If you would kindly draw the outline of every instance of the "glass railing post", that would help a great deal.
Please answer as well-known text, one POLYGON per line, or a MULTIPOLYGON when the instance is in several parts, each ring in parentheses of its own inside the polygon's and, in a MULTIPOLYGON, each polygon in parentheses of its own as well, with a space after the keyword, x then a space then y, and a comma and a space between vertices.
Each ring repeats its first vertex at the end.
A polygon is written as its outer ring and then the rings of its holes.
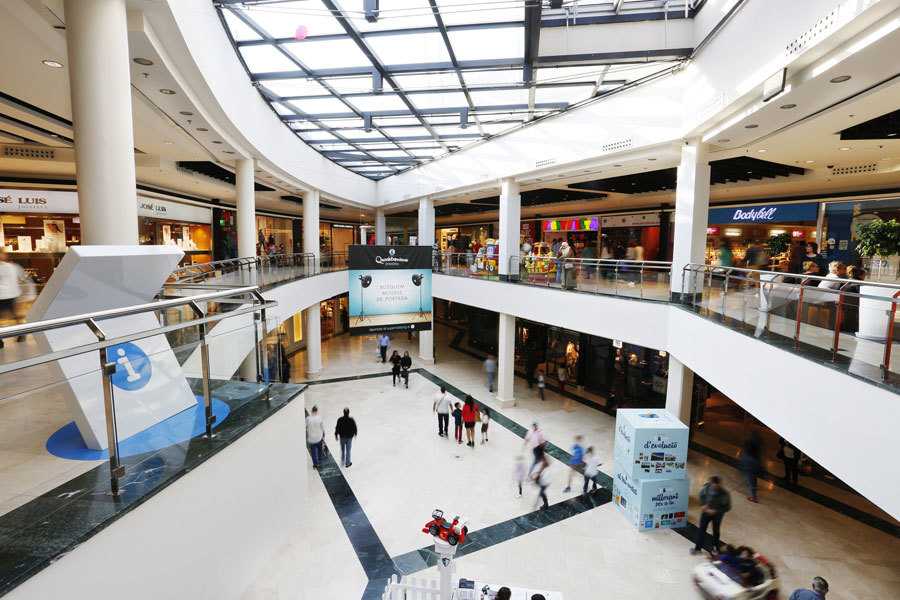
MULTIPOLYGON (((269 400, 269 396, 270 376, 268 368, 268 352, 266 315, 266 311, 263 307, 259 312, 254 314, 260 319, 259 336, 261 337, 261 345, 258 345, 258 359, 261 370, 257 371, 261 374, 261 379, 265 389, 266 400, 269 400)), ((259 291, 254 291, 253 295, 260 304, 266 303, 265 299, 259 291)), ((256 341, 260 343, 259 337, 256 341)))
POLYGON ((617 261, 614 268, 614 295, 617 296, 618 294, 619 272, 619 266, 621 262, 617 261))
POLYGON ((726 270, 724 278, 723 295, 722 308, 722 312, 723 316, 727 314, 727 295, 731 270, 730 268, 726 270))
POLYGON ((839 343, 839 338, 841 327, 843 307, 845 297, 844 292, 849 284, 845 284, 839 291, 839 297, 837 303, 835 322, 835 331, 832 350, 832 362, 836 364, 838 355, 839 343))
MULTIPOLYGON (((201 373, 204 402, 206 438, 213 438, 212 429, 216 419, 213 413, 210 385, 210 378, 209 355, 207 340, 207 323, 200 323, 198 326, 200 349, 201 373)), ((192 301, 189 305, 198 319, 202 319, 206 316, 206 312, 195 302, 192 301)))
MULTIPOLYGON (((99 351, 105 415, 106 421, 110 476, 110 486, 112 495, 119 496, 120 492, 118 479, 124 475, 125 469, 120 465, 118 449, 117 426, 115 412, 115 405, 113 387, 110 377, 116 372, 117 367, 116 362, 108 362, 108 347, 102 347, 99 351)), ((93 319, 89 319, 86 324, 101 342, 105 341, 106 335, 93 319)))
POLYGON ((640 271, 640 289, 639 294, 640 294, 639 298, 643 299, 644 273, 644 263, 642 262, 639 267, 640 271))
POLYGON ((897 299, 900 295, 899 291, 892 296, 892 305, 889 314, 890 316, 888 324, 885 345, 883 368, 883 379, 885 382, 889 382, 890 372, 890 364, 894 326, 894 320, 896 315, 897 305, 897 299))

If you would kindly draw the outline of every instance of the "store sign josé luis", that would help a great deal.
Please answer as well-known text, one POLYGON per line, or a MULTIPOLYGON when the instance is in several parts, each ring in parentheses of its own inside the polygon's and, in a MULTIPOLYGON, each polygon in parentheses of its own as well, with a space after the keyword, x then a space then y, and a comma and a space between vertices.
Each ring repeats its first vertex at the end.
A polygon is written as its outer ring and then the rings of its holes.
POLYGON ((77 194, 73 192, 60 191, 1 189, 0 194, 0 212, 64 214, 78 214, 78 207, 77 194))
POLYGON ((817 216, 818 203, 800 203, 792 204, 718 208, 709 210, 708 222, 713 224, 720 223, 761 223, 816 220, 817 216))

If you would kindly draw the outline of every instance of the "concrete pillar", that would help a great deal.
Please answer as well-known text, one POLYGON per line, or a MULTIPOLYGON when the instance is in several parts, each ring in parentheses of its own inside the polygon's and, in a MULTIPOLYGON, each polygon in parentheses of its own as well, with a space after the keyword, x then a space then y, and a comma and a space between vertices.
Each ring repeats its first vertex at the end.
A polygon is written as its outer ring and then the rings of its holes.
MULTIPOLYGON (((306 326, 307 378, 313 379, 319 376, 322 371, 320 304, 317 303, 304 310, 306 326)), ((303 202, 303 253, 312 253, 315 257, 312 267, 318 269, 320 253, 319 236, 319 190, 312 190, 305 195, 303 202)))
POLYGON ((702 291, 702 278, 683 278, 683 267, 690 263, 701 264, 705 263, 706 232, 708 221, 710 182, 710 168, 708 160, 708 147, 697 139, 686 141, 682 148, 682 157, 677 173, 673 259, 671 286, 673 297, 676 301, 684 294, 691 294, 702 291))
POLYGON ((521 197, 519 191, 519 184, 512 179, 502 179, 501 184, 501 194, 499 200, 500 221, 499 226, 499 240, 500 244, 498 264, 500 279, 505 281, 511 275, 518 276, 518 265, 513 265, 512 273, 510 273, 510 257, 518 255, 519 251, 521 204, 521 197))
POLYGON ((682 363, 669 353, 668 362, 668 376, 665 408, 684 423, 690 426, 694 373, 682 363))
POLYGON ((498 340, 498 354, 497 361, 498 365, 497 400, 501 407, 515 406, 514 390, 515 374, 515 351, 516 329, 516 318, 512 315, 499 313, 498 340))
MULTIPOLYGON (((417 245, 422 246, 432 247, 434 243, 434 238, 435 232, 434 225, 435 221, 433 200, 428 197, 420 199, 418 213, 418 232, 417 245)), ((419 331, 419 357, 422 363, 429 365, 434 363, 434 355, 433 330, 419 331)), ((432 311, 432 329, 433 327, 433 309, 432 311)))
POLYGON ((81 227, 82 245, 138 245, 138 230, 130 68, 125 0, 65 0, 66 37, 81 227))
POLYGON ((375 245, 387 245, 386 224, 386 218, 384 208, 376 208, 375 227, 375 245))
POLYGON ((251 157, 235 160, 235 173, 237 232, 238 257, 256 257, 257 233, 255 211, 255 162, 251 157))

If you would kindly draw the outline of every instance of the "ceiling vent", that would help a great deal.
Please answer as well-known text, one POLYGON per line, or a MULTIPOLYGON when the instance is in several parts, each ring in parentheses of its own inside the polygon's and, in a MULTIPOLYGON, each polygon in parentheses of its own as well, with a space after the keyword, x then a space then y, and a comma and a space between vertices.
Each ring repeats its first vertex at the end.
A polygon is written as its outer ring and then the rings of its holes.
POLYGON ((835 8, 797 38, 787 45, 785 51, 785 57, 789 58, 800 54, 817 43, 836 26, 838 22, 839 6, 835 8))
POLYGON ((701 120, 705 119, 720 112, 726 106, 726 96, 724 92, 718 94, 708 101, 704 107, 700 110, 701 120))
POLYGON ((851 175, 877 172, 878 168, 878 163, 871 163, 869 164, 840 167, 832 167, 831 172, 832 176, 847 175, 851 175))
POLYGON ((556 158, 550 158, 548 159, 544 159, 535 161, 535 168, 538 169, 547 167, 556 164, 557 160, 556 158))
POLYGON ((56 153, 54 149, 43 147, 11 146, 2 146, 2 157, 7 158, 38 160, 56 160, 56 153))
POLYGON ((629 139, 625 139, 605 144, 602 147, 603 152, 610 152, 624 149, 632 147, 633 143, 632 138, 627 138, 629 139))

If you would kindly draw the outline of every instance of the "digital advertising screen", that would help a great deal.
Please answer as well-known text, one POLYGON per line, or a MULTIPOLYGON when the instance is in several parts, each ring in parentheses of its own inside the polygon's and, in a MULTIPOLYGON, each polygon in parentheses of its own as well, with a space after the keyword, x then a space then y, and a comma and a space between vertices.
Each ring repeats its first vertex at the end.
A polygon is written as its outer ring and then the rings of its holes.
POLYGON ((432 247, 428 246, 398 246, 352 245, 349 249, 349 307, 351 335, 431 330, 432 293, 431 282, 432 247))

